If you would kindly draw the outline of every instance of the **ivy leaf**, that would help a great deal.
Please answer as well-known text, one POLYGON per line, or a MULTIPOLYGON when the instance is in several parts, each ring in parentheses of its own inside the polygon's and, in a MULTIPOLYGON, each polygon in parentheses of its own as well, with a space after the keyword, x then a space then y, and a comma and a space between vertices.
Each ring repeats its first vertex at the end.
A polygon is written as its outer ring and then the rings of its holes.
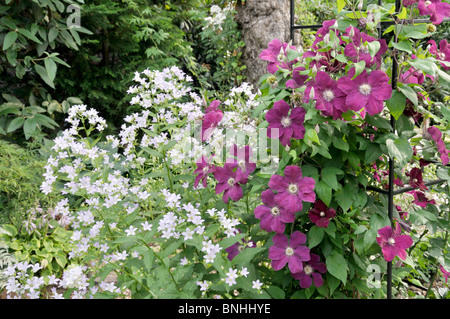
POLYGON ((336 278, 340 280, 345 285, 346 283, 348 266, 346 261, 344 257, 336 251, 334 249, 329 256, 326 257, 326 263, 327 271, 336 278))

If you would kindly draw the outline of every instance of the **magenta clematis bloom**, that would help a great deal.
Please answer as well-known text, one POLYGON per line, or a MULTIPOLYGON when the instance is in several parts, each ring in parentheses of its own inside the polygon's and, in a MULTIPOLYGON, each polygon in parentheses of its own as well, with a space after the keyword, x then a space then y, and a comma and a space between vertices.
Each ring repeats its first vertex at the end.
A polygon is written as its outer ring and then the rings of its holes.
MULTIPOLYGON (((439 51, 436 44, 434 40, 430 40, 426 43, 431 44, 430 49, 429 48, 430 53, 434 54, 438 60, 443 61, 450 62, 450 45, 447 41, 446 39, 439 41, 439 51)), ((440 63, 443 68, 447 71, 450 70, 450 67, 442 63, 440 63)))
POLYGON ((261 199, 264 205, 260 205, 256 207, 254 211, 255 217, 261 220, 260 228, 269 232, 283 233, 285 230, 285 223, 293 223, 295 220, 295 213, 286 210, 281 203, 277 205, 277 201, 275 199, 275 194, 272 190, 268 189, 261 193, 261 199))
POLYGON ((348 71, 348 76, 341 77, 338 81, 338 86, 343 92, 347 94, 346 100, 346 104, 348 108, 354 111, 358 111, 364 108, 371 115, 379 114, 383 108, 383 101, 391 98, 392 92, 392 87, 388 84, 389 78, 384 71, 378 70, 372 71, 369 75, 365 69, 364 71, 353 80, 352 79, 355 73, 355 69, 354 67, 348 71))
POLYGON ((215 193, 218 194, 223 192, 223 201, 227 204, 230 198, 234 201, 237 201, 242 198, 243 194, 242 188, 240 184, 242 181, 237 178, 237 174, 234 169, 238 166, 234 163, 225 163, 223 167, 216 167, 214 172, 214 176, 218 182, 215 189, 215 193))
POLYGON ((303 265, 303 271, 296 273, 292 273, 293 278, 299 280, 299 286, 305 289, 309 288, 313 283, 315 287, 321 287, 323 284, 323 279, 321 274, 326 273, 327 269, 325 264, 321 262, 319 256, 311 253, 309 261, 303 265))
MULTIPOLYGON (((283 43, 278 39, 274 39, 268 44, 268 48, 263 50, 258 57, 262 60, 268 61, 267 70, 270 74, 275 74, 279 68, 286 69, 291 69, 293 64, 298 61, 296 59, 292 61, 287 61, 287 55, 288 43, 283 43)), ((290 46, 289 49, 297 50, 295 46, 290 46)))
POLYGON ((398 223, 399 222, 395 222, 395 227, 393 230, 391 226, 387 226, 378 230, 378 235, 381 236, 376 238, 377 243, 380 245, 384 258, 388 262, 393 260, 397 255, 400 259, 405 260, 407 255, 406 249, 412 246, 413 242, 412 238, 407 235, 401 235, 401 229, 398 223))
MULTIPOLYGON (((322 27, 317 30, 315 39, 313 43, 312 48, 316 50, 320 48, 316 45, 320 42, 324 40, 324 38, 330 31, 331 30, 335 31, 336 35, 339 35, 339 30, 331 28, 335 25, 336 21, 337 20, 333 19, 331 20, 327 20, 322 23, 322 27)), ((344 43, 343 42, 340 38, 340 44, 344 43)))
POLYGON ((331 208, 328 208, 323 201, 319 200, 317 200, 314 204, 314 208, 309 211, 308 214, 310 221, 316 225, 317 227, 321 227, 325 228, 328 226, 329 222, 330 219, 335 217, 336 213, 335 209, 331 208))
POLYGON ((241 183, 246 184, 249 176, 256 168, 256 163, 250 161, 253 154, 253 152, 249 145, 243 146, 245 147, 239 148, 235 143, 230 149, 230 154, 237 158, 232 161, 237 164, 236 176, 238 180, 241 180, 241 183))
POLYGON ((314 191, 315 181, 312 177, 302 177, 302 172, 300 167, 292 165, 286 167, 284 171, 285 176, 275 175, 272 176, 268 184, 271 189, 277 192, 275 200, 284 207, 287 211, 292 212, 302 211, 303 206, 302 201, 310 202, 314 202, 316 198, 314 191))
POLYGON ((237 242, 231 246, 225 249, 225 250, 228 254, 227 257, 230 261, 234 259, 237 255, 245 249, 248 248, 252 248, 256 247, 256 244, 252 241, 242 240, 242 242, 240 241, 237 242))
POLYGON ((419 11, 420 15, 430 15, 430 20, 434 25, 438 25, 442 22, 443 18, 450 16, 450 4, 445 2, 441 2, 441 0, 420 0, 417 7, 419 11))
POLYGON ((349 44, 344 48, 344 54, 348 57, 353 58, 354 62, 365 61, 366 66, 369 67, 376 64, 379 69, 381 64, 382 56, 387 51, 388 47, 384 39, 377 39, 362 32, 358 29, 350 25, 345 31, 345 35, 349 37, 351 32, 352 34, 349 44), (380 43, 380 48, 373 58, 370 54, 368 46, 364 44, 367 42, 369 43, 377 41, 380 43))
POLYGON ((429 127, 427 131, 431 136, 437 147, 440 154, 440 158, 444 166, 448 164, 450 159, 449 158, 449 151, 448 151, 444 142, 442 139, 442 133, 437 127, 433 126, 429 127))
POLYGON ((450 272, 446 271, 441 264, 439 268, 442 273, 446 283, 447 283, 448 279, 450 276, 450 272))
POLYGON ((269 257, 272 261, 271 264, 274 270, 281 270, 287 263, 291 273, 297 273, 303 271, 303 262, 310 260, 310 251, 308 247, 304 246, 306 242, 306 235, 298 231, 294 231, 289 238, 289 240, 285 234, 275 234, 272 239, 274 244, 269 249, 269 257))
POLYGON ((198 174, 195 179, 194 184, 194 185, 196 189, 200 181, 202 182, 203 187, 207 187, 207 178, 208 174, 213 173, 214 173, 215 169, 215 165, 209 163, 208 159, 204 156, 202 156, 200 160, 201 161, 197 161, 197 168, 194 172, 194 174, 198 174))
POLYGON ((417 205, 424 208, 429 204, 431 204, 435 205, 436 203, 434 199, 429 200, 423 192, 419 191, 410 191, 408 193, 413 195, 414 199, 412 202, 417 205))
POLYGON ((314 89, 316 104, 316 109, 321 110, 324 116, 332 116, 334 120, 338 118, 346 111, 347 111, 345 103, 346 99, 346 96, 344 92, 338 88, 337 81, 333 80, 328 73, 322 71, 318 71, 315 78, 316 85, 315 83, 314 89))
POLYGON ((202 142, 206 141, 211 136, 213 132, 215 127, 219 124, 223 117, 223 113, 222 112, 218 107, 218 106, 221 102, 217 100, 215 100, 211 102, 209 107, 205 109, 205 114, 202 119, 202 142))
POLYGON ((300 107, 296 107, 291 110, 290 106, 283 100, 274 103, 272 108, 267 112, 265 118, 269 124, 267 132, 269 138, 279 138, 282 145, 286 146, 291 144, 291 138, 298 139, 302 139, 305 133, 305 129, 303 124, 306 112, 304 108, 300 107))
POLYGON ((423 72, 413 67, 411 67, 408 70, 400 75, 400 82, 407 84, 410 83, 418 84, 422 84, 424 82, 425 78, 423 72))
POLYGON ((395 205, 396 208, 401 219, 406 220, 408 215, 408 212, 404 212, 400 206, 399 205, 395 205))
POLYGON ((304 67, 295 67, 293 71, 293 78, 287 81, 285 85, 286 85, 286 87, 294 89, 301 87, 305 82, 308 78, 308 75, 303 75, 299 73, 306 70, 304 67))
POLYGON ((407 175, 410 179, 409 180, 409 184, 411 187, 418 188, 423 191, 428 190, 423 181, 422 171, 418 168, 414 167, 416 168, 412 168, 411 171, 406 173, 406 177, 407 175))
POLYGON ((402 2, 404 6, 409 6, 411 5, 419 2, 419 0, 403 0, 403 2, 402 2))

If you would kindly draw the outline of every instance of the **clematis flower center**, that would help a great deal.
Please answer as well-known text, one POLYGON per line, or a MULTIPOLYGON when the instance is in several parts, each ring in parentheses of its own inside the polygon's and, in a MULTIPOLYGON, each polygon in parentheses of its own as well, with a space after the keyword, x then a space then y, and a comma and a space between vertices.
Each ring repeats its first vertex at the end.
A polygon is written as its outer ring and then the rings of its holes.
POLYGON ((295 184, 290 184, 288 187, 288 192, 292 194, 294 194, 298 193, 298 186, 295 184))
POLYGON ((331 90, 325 90, 323 93, 323 98, 328 102, 332 101, 334 97, 334 92, 331 90))
POLYGON ((362 84, 359 88, 360 93, 364 95, 369 95, 371 93, 371 89, 372 89, 370 85, 366 83, 364 84, 362 84))
POLYGON ((271 210, 271 214, 274 216, 278 216, 280 213, 280 211, 278 207, 273 207, 271 210))
POLYGON ((290 247, 287 247, 285 250, 285 254, 288 256, 292 256, 294 253, 294 249, 290 247))
POLYGON ((388 244, 391 246, 393 246, 395 243, 395 239, 393 238, 389 238, 388 240, 388 244))
POLYGON ((303 268, 306 275, 309 275, 314 272, 313 268, 308 265, 307 265, 303 268))
POLYGON ((243 245, 239 245, 238 247, 238 251, 241 252, 243 251, 245 247, 243 245))
POLYGON ((441 52, 440 51, 437 55, 438 59, 441 60, 445 60, 445 54, 441 52))
POLYGON ((368 46, 364 45, 363 44, 360 48, 360 51, 366 54, 369 54, 369 51, 368 46))
POLYGON ((281 123, 283 127, 289 127, 291 123, 291 119, 288 117, 284 117, 283 119, 282 117, 281 123))
POLYGON ((242 159, 238 161, 238 166, 243 170, 241 171, 245 171, 245 166, 246 168, 245 164, 245 160, 242 160, 242 159))
POLYGON ((325 212, 320 212, 319 216, 320 214, 320 217, 324 217, 325 216, 325 212))
POLYGON ((235 179, 233 178, 229 178, 227 182, 229 186, 234 186, 235 182, 235 179))
POLYGON ((286 57, 284 52, 282 48, 281 48, 279 53, 277 57, 277 61, 282 62, 284 62, 286 59, 286 57))
POLYGON ((433 2, 429 1, 425 1, 425 3, 424 3, 426 7, 427 7, 433 2))
POLYGON ((207 166, 203 168, 203 173, 205 173, 206 174, 209 170, 209 166, 208 168, 207 166))

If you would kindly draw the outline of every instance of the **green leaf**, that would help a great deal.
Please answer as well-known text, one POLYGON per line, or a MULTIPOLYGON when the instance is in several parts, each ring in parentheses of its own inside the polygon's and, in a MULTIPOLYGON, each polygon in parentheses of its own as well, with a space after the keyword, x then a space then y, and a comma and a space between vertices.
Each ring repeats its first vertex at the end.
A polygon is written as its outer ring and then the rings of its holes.
POLYGON ((37 43, 42 44, 42 42, 33 34, 28 30, 20 28, 17 31, 29 39, 37 43))
POLYGON ((418 69, 422 70, 425 74, 435 77, 437 69, 436 63, 433 61, 424 59, 420 59, 416 58, 417 59, 412 59, 408 61, 410 65, 418 69))
POLYGON ((312 145, 312 142, 314 142, 320 145, 320 141, 317 133, 314 128, 311 128, 306 131, 304 138, 305 142, 309 145, 312 145))
POLYGON ((327 167, 323 168, 321 173, 322 175, 322 181, 326 183, 331 188, 336 191, 339 189, 339 184, 337 180, 337 174, 341 174, 343 173, 341 170, 334 167, 327 167))
POLYGON ((321 181, 318 182, 315 187, 315 191, 317 195, 327 206, 330 204, 332 197, 332 191, 331 187, 321 180, 321 181))
POLYGON ((342 11, 346 4, 346 1, 344 0, 338 0, 336 1, 337 5, 337 9, 338 13, 342 11))
POLYGON ((406 105, 406 97, 403 93, 396 90, 394 90, 392 94, 392 95, 391 99, 387 100, 386 103, 389 110, 396 120, 400 117, 404 110, 406 105))
POLYGON ((349 144, 344 140, 343 139, 336 136, 333 136, 333 138, 332 142, 334 147, 341 150, 348 152, 349 150, 349 144))
POLYGON ((7 33, 4 39, 3 44, 3 50, 5 51, 13 45, 17 39, 18 35, 17 32, 13 31, 9 31, 11 32, 7 33))
POLYGON ((5 234, 10 237, 14 237, 18 235, 18 231, 17 230, 13 225, 8 224, 4 224, 0 226, 0 234, 5 234))
POLYGON ((44 60, 44 62, 47 73, 50 80, 51 81, 53 82, 55 78, 57 70, 57 66, 55 62, 52 59, 48 58, 44 60))
POLYGON ((327 271, 336 278, 338 279, 346 285, 348 265, 344 257, 336 251, 334 249, 329 256, 326 257, 326 263, 327 271))
POLYGON ((418 105, 418 101, 417 94, 412 87, 411 87, 400 82, 397 85, 398 89, 403 93, 405 97, 409 100, 416 106, 418 105))
POLYGON ((377 160, 382 154, 383 153, 378 143, 371 143, 369 144, 368 145, 365 154, 365 163, 368 164, 373 162, 377 160))
POLYGON ((308 246, 310 249, 320 244, 324 236, 324 230, 322 227, 318 227, 315 225, 313 226, 312 226, 307 234, 308 240, 308 246))
POLYGON ((355 73, 352 79, 354 79, 364 71, 366 65, 364 60, 362 60, 354 64, 355 69, 355 73))
POLYGON ((43 81, 51 87, 55 89, 53 81, 50 78, 47 72, 47 69, 41 66, 42 65, 35 64, 35 69, 36 71, 40 76, 43 81))
POLYGON ((13 119, 8 126, 7 131, 5 132, 10 133, 16 130, 24 124, 25 119, 21 117, 19 117, 14 119, 13 119))
POLYGON ((266 290, 273 299, 283 299, 285 298, 285 294, 284 290, 276 286, 272 285, 270 285, 266 290))
POLYGON ((396 158, 399 162, 399 164, 403 166, 404 165, 412 158, 413 154, 413 150, 409 142, 404 138, 398 138, 397 140, 387 139, 386 142, 386 146, 388 150, 389 155, 393 158, 396 158))
POLYGON ((393 47, 397 49, 397 50, 404 51, 410 54, 412 54, 412 45, 410 41, 406 39, 407 40, 401 40, 401 41, 397 43, 398 42, 391 42, 393 47))

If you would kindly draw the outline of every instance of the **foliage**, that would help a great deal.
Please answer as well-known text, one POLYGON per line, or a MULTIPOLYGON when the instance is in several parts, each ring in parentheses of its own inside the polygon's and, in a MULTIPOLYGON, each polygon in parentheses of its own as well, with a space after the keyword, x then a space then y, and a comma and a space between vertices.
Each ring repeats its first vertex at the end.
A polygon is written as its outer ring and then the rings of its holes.
POLYGON ((73 67, 65 70, 58 84, 58 95, 61 99, 65 96, 71 95, 78 96, 85 102, 100 111, 110 124, 117 124, 124 116, 130 112, 130 99, 125 91, 132 81, 134 70, 142 70, 146 68, 159 69, 175 64, 184 65, 185 69, 192 69, 196 63, 192 50, 192 44, 185 39, 185 32, 182 27, 188 24, 188 10, 194 7, 196 1, 166 1, 165 5, 160 3, 150 4, 143 0, 131 0, 116 2, 97 0, 88 2, 81 7, 81 24, 87 29, 95 31, 92 35, 83 38, 78 51, 64 54, 65 59, 73 67))
POLYGON ((7 223, 12 223, 18 226, 22 223, 24 214, 37 204, 44 206, 53 205, 54 196, 45 196, 39 191, 38 186, 42 183, 45 163, 45 160, 38 158, 38 155, 31 152, 16 145, 0 139, 0 224, 7 223))
POLYGON ((20 138, 24 135, 26 141, 31 137, 42 137, 41 131, 47 128, 46 134, 50 133, 58 126, 55 120, 55 111, 62 112, 68 108, 70 102, 64 98, 58 102, 52 96, 56 77, 61 65, 65 68, 71 67, 61 57, 62 50, 77 50, 81 42, 80 33, 91 34, 88 30, 76 24, 77 18, 77 9, 83 1, 59 0, 45 1, 17 1, 7 0, 0 8, 0 39, 2 47, 0 54, 0 88, 9 94, 3 94, 0 98, 0 134, 9 136, 18 129, 22 127, 23 133, 17 131, 17 142, 23 143, 20 138))

